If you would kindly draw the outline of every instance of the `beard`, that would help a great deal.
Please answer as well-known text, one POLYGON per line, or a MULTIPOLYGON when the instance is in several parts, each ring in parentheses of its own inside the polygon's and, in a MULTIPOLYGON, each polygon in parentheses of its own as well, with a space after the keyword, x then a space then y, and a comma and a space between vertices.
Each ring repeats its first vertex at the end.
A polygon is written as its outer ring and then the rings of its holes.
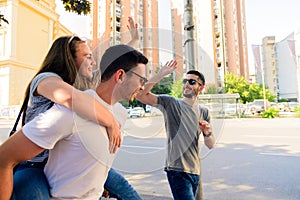
POLYGON ((192 98, 196 96, 196 94, 194 90, 192 89, 187 89, 191 91, 190 93, 184 93, 184 90, 183 92, 183 96, 187 98, 192 98))
POLYGON ((187 98, 191 98, 195 96, 195 94, 193 93, 189 94, 183 94, 183 96, 187 98))

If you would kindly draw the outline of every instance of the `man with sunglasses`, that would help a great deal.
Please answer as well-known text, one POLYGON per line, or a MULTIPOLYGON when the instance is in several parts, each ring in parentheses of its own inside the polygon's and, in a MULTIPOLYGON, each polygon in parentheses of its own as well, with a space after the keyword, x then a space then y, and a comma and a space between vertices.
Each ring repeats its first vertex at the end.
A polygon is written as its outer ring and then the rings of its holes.
POLYGON ((200 154, 201 143, 199 139, 201 134, 203 135, 205 145, 210 149, 214 147, 215 139, 210 124, 210 117, 208 109, 198 104, 198 96, 202 91, 204 89, 205 81, 203 74, 195 70, 191 70, 187 72, 186 76, 183 80, 183 99, 178 99, 168 95, 156 95, 150 92, 153 86, 165 76, 170 74, 176 69, 177 61, 171 61, 161 68, 159 72, 146 83, 145 89, 138 94, 137 99, 145 104, 155 106, 163 112, 167 135, 167 154, 166 158, 165 169, 174 200, 194 200, 196 196, 198 187, 200 184, 201 163, 200 154))

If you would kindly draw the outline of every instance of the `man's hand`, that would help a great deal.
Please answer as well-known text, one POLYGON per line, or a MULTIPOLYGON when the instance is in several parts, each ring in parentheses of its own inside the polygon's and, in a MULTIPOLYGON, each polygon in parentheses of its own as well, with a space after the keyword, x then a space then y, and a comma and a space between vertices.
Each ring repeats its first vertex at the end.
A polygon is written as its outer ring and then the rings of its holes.
POLYGON ((211 133, 212 129, 211 131, 211 126, 210 125, 207 121, 203 120, 204 121, 199 120, 199 126, 201 130, 204 135, 209 135, 207 134, 211 133))
POLYGON ((110 153, 116 153, 118 147, 119 149, 122 141, 122 139, 120 130, 120 126, 118 122, 116 121, 114 121, 112 125, 113 126, 107 127, 106 128, 109 140, 109 149, 110 153))
POLYGON ((177 61, 175 60, 170 60, 172 61, 168 61, 159 71, 159 76, 163 77, 170 74, 177 69, 177 61))

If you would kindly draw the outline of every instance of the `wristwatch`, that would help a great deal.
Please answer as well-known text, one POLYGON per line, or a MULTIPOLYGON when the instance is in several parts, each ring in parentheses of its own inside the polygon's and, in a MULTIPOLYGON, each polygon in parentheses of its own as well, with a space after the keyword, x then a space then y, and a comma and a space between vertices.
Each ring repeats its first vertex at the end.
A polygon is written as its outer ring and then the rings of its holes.
POLYGON ((210 137, 212 134, 212 132, 209 132, 206 136, 203 132, 204 137, 210 137))

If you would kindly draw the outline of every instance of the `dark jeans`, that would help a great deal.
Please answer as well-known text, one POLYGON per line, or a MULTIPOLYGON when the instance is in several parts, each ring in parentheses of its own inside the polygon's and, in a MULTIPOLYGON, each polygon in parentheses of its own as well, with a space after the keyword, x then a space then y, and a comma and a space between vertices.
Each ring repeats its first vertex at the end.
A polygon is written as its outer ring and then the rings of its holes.
MULTIPOLYGON (((14 175, 14 185, 13 194, 11 200, 50 200, 49 188, 47 180, 43 171, 43 165, 33 165, 29 163, 20 164, 14 175)), ((142 199, 139 195, 123 176, 111 168, 108 174, 108 176, 104 186, 109 192, 113 196, 119 200, 140 200, 142 199)))
POLYGON ((29 163, 21 163, 18 167, 14 174, 14 185, 13 192, 11 200, 50 200, 50 196, 48 183, 44 173, 43 170, 43 166, 33 166, 29 163))
POLYGON ((171 170, 167 171, 166 170, 168 180, 173 196, 174 200, 195 200, 196 194, 198 187, 200 179, 199 175, 182 172, 175 171, 171 170))
POLYGON ((142 200, 142 199, 136 191, 128 182, 122 175, 117 172, 112 168, 111 168, 108 174, 107 180, 106 181, 104 185, 104 188, 109 191, 110 197, 118 198, 116 199, 120 200, 142 200))

